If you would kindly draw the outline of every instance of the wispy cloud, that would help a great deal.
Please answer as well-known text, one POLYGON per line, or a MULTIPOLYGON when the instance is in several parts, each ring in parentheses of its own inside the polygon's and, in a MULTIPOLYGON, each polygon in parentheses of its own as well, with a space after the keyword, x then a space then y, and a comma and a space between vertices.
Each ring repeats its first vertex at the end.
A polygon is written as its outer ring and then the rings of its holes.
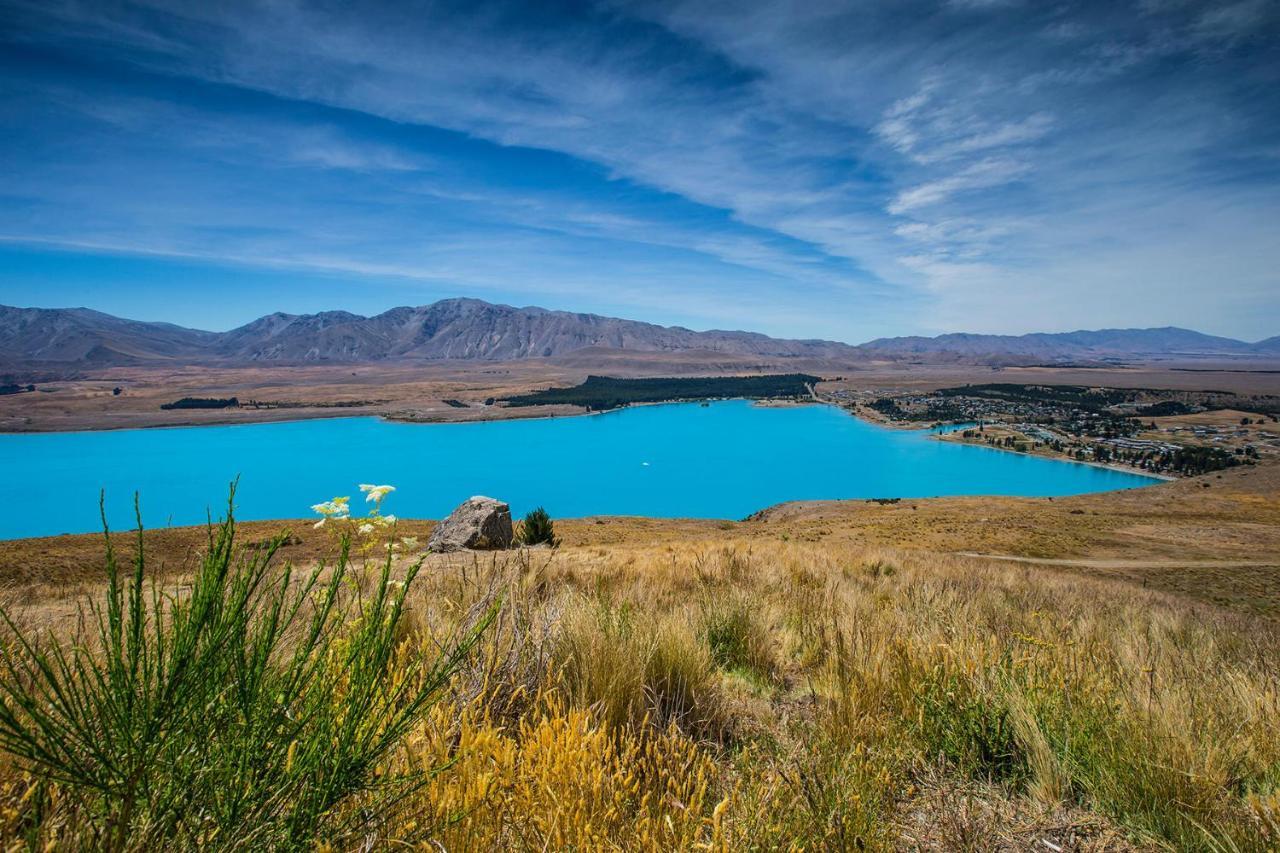
POLYGON ((1026 174, 1029 167, 1024 163, 1012 159, 988 158, 967 166, 955 173, 911 188, 898 193, 886 208, 890 214, 904 214, 919 208, 937 205, 950 199, 955 195, 963 192, 1001 186, 1011 182, 1026 174))
MULTIPOLYGON (((1096 326, 1116 323, 1122 306, 1106 295, 1125 274, 1148 304, 1162 288, 1145 270, 1082 268, 1081 255, 1139 265, 1193 244, 1249 282, 1280 264, 1275 250, 1224 227, 1229 221, 1276 221, 1280 167, 1268 153, 1280 145, 1277 15, 1274 4, 1048 4, 909 0, 905 3, 725 4, 673 0, 532 11, 521 4, 342 5, 146 1, 111 5, 7 3, 13 56, 0 67, 0 97, 23 126, 3 140, 9 199, 0 231, 66 241, 109 237, 108 243, 315 265, 354 277, 411 274, 433 285, 581 299, 585 308, 624 303, 649 319, 705 317, 749 303, 769 332, 857 338, 922 329, 945 306, 953 323, 1016 331, 1058 322, 1057 306, 1090 306, 1096 326), (993 311, 977 294, 1065 280, 1066 270, 1095 276, 993 311), (1227 236, 1216 244, 1188 239, 1209 231, 1227 236), (1132 227, 1147 216, 1161 228, 1132 227)), ((1171 300, 1190 322, 1241 335, 1264 331, 1256 300, 1221 300, 1207 282, 1171 300)))

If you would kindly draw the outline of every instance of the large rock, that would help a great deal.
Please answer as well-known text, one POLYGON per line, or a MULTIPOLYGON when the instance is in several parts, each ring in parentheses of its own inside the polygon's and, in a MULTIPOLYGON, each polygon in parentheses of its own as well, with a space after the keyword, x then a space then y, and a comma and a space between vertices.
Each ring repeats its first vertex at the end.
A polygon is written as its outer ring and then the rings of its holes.
POLYGON ((468 549, 502 549, 511 547, 514 537, 509 504, 488 497, 474 496, 464 502, 435 527, 428 541, 427 550, 434 552, 444 552, 468 549))

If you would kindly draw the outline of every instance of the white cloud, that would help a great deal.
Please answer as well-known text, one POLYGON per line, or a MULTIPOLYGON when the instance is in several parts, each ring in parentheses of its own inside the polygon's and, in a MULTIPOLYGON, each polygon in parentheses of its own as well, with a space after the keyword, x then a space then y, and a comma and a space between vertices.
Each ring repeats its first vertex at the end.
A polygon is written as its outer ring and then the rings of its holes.
POLYGON ((924 183, 898 193, 887 207, 889 213, 899 215, 947 201, 959 193, 1005 185, 1027 174, 1029 168, 1026 163, 1004 158, 988 158, 972 164, 953 174, 924 183))

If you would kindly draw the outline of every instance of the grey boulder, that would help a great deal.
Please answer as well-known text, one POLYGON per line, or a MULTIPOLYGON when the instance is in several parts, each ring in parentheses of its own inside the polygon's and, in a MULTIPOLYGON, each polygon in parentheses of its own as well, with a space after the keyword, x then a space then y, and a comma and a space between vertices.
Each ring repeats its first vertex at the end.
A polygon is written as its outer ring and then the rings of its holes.
POLYGON ((465 501, 435 527, 428 541, 427 550, 434 552, 445 552, 469 549, 481 550, 490 549, 503 549, 511 547, 514 536, 509 504, 488 497, 474 496, 465 501))

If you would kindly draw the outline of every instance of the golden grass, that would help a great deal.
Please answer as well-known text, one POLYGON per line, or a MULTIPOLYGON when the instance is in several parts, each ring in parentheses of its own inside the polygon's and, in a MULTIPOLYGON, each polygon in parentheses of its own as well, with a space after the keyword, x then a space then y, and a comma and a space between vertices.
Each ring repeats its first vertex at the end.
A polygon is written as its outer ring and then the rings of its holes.
MULTIPOLYGON (((1021 832, 1109 847, 1167 845, 1183 849, 1265 849, 1273 843, 1280 776, 1279 636, 1264 623, 1197 613, 1159 594, 981 561, 771 542, 745 547, 713 544, 600 553, 571 550, 550 560, 522 583, 536 587, 555 648, 540 691, 506 726, 486 720, 483 695, 430 730, 451 729, 454 753, 471 762, 461 744, 481 735, 502 747, 487 766, 481 807, 454 806, 462 836, 479 849, 582 845, 637 849, 691 848, 696 845, 893 848, 919 823, 918 808, 951 809, 936 797, 939 786, 982 786, 982 807, 941 816, 928 843, 941 848, 1003 832, 998 820, 1010 810, 1042 815, 1021 832), (717 658, 705 624, 708 601, 733 611, 745 600, 754 604, 745 634, 764 634, 769 677, 744 678, 740 658, 717 658), (575 814, 577 827, 608 828, 603 835, 570 837, 558 819, 575 814), (558 771, 546 766, 545 739, 554 739, 558 771), (668 761, 688 769, 646 772, 668 761)), ((438 782, 445 787, 478 783, 460 766, 438 782)), ((422 809, 452 800, 426 792, 422 809)))
POLYGON ((454 762, 386 824, 387 838, 464 850, 531 849, 983 849, 1027 847, 1044 839, 1076 849, 1267 850, 1280 842, 1280 634, 1269 622, 1190 608, 1177 599, 1138 588, 970 559, 779 541, 743 544, 730 541, 629 549, 574 548, 499 559, 449 558, 435 561, 414 600, 420 643, 453 630, 457 615, 501 589, 504 615, 448 703, 411 736, 395 760, 429 767, 454 762), (748 657, 718 656, 709 621, 741 640, 748 657))
MULTIPOLYGON (((1280 628, 1271 609, 1184 595, 1151 579, 1173 571, 1019 564, 906 548, 896 537, 931 523, 930 544, 990 537, 976 548, 1044 541, 1018 532, 1059 521, 1075 555, 1138 559, 1144 552, 1116 532, 1143 519, 1174 531, 1156 544, 1157 558, 1193 525, 1229 543, 1242 523, 1272 542, 1275 495, 1242 489, 1198 495, 1187 482, 1162 518, 1140 494, 1054 501, 992 501, 975 514, 968 501, 785 508, 760 521, 738 524, 612 520, 556 523, 567 544, 559 550, 430 557, 411 595, 406 644, 441 643, 480 602, 501 601, 498 619, 434 713, 403 742, 385 769, 446 767, 382 823, 378 838, 333 838, 335 848, 411 846, 448 850, 1043 849, 1042 840, 1072 850, 1164 849, 1257 851, 1280 848, 1280 628)), ((0 784, 0 834, 16 845, 78 847, 65 794, 10 768, 0 784)), ((93 589, 89 574, 67 571, 60 582, 28 600, 10 595, 29 625, 69 607, 62 593, 93 589)), ((1247 579, 1269 601, 1277 597, 1262 558, 1247 579)), ((1201 572, 1203 582, 1229 589, 1235 569, 1201 572)), ((323 546, 306 537, 290 550, 304 560, 323 546)), ((1202 539, 1194 558, 1206 556, 1213 542, 1202 539)), ((181 585, 176 563, 167 582, 181 585)))

